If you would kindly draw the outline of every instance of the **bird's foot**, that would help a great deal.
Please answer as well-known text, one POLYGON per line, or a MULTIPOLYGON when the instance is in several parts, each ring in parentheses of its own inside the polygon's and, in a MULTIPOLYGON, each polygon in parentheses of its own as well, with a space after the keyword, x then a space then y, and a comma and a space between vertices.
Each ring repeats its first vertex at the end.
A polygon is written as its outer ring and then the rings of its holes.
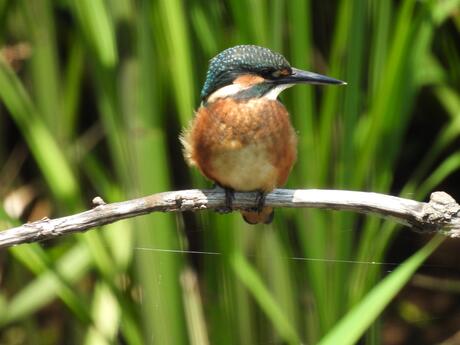
POLYGON ((250 224, 259 224, 263 223, 265 224, 269 224, 273 221, 274 217, 274 208, 265 206, 265 202, 267 193, 258 189, 254 206, 242 212, 243 213, 243 217, 246 222, 250 224))
POLYGON ((229 188, 225 188, 225 207, 230 213, 233 209, 233 201, 235 197, 234 196, 234 190, 229 188))
POLYGON ((233 210, 234 190, 230 188, 224 187, 222 187, 216 184, 215 189, 220 191, 223 189, 225 193, 225 205, 222 207, 216 208, 216 212, 225 214, 226 213, 231 213, 233 210))
POLYGON ((262 191, 258 190, 257 192, 256 201, 256 206, 253 208, 255 212, 261 213, 265 205, 266 193, 262 191))

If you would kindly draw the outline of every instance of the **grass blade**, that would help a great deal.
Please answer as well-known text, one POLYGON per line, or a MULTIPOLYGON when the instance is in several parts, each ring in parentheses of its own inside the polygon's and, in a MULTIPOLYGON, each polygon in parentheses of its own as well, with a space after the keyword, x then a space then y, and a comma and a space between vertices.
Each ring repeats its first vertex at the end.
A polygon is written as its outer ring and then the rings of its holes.
POLYGON ((430 242, 414 254, 373 289, 320 341, 318 345, 333 345, 340 344, 344 345, 356 343, 366 330, 381 313, 394 297, 404 286, 409 280, 415 272, 423 263, 445 239, 442 235, 433 238, 430 242))

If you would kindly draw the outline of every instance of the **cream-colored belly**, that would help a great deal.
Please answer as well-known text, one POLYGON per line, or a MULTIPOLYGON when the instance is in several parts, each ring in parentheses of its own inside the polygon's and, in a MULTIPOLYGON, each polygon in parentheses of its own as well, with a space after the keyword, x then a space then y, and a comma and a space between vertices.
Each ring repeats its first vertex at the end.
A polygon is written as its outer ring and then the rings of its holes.
POLYGON ((252 191, 256 190, 269 191, 275 189, 277 178, 277 169, 272 165, 266 145, 256 143, 252 143, 245 146, 235 145, 236 147, 232 148, 228 147, 227 149, 213 155, 211 162, 212 175, 216 177, 221 185, 232 188, 238 191, 252 191))

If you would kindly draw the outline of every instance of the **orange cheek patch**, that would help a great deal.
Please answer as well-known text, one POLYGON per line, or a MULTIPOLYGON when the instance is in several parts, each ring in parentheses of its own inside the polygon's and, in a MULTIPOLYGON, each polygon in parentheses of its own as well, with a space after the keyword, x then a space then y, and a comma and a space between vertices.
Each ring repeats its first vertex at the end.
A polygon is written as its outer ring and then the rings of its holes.
POLYGON ((283 76, 287 76, 291 74, 291 71, 287 69, 283 69, 280 71, 280 75, 283 76))
POLYGON ((240 76, 234 80, 233 84, 238 84, 244 86, 242 87, 246 87, 250 86, 264 82, 265 79, 263 77, 255 75, 250 74, 247 74, 240 76))

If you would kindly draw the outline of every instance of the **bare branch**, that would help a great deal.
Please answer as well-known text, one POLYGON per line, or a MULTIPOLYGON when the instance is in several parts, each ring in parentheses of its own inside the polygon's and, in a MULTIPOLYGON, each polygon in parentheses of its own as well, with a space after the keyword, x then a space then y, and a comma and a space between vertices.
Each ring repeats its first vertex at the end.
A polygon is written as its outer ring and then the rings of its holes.
MULTIPOLYGON (((305 208, 315 208, 351 211, 361 213, 372 213, 385 218, 391 218, 420 232, 440 232, 450 237, 460 237, 460 207, 453 198, 443 192, 433 192, 428 203, 376 193, 333 190, 297 190, 277 189, 266 196, 266 205, 274 207, 305 208)), ((199 190, 195 189, 160 193, 136 199, 115 203, 107 204, 98 196, 93 201, 96 207, 87 211, 69 216, 53 219, 47 218, 6 230, 0 232, 0 249, 18 244, 41 241, 58 237, 66 234, 83 231, 120 220, 154 212, 172 212, 195 211, 207 209, 217 209, 224 206, 225 196, 223 190, 199 190)), ((235 193, 234 209, 247 209, 255 206, 257 193, 235 193)))

